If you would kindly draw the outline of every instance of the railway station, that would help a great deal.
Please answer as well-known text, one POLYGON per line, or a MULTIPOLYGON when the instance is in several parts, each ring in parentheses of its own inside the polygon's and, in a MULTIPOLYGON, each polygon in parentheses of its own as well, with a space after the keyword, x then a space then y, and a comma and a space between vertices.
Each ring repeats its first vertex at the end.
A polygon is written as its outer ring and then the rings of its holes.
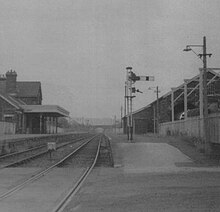
POLYGON ((79 211, 103 211, 103 206, 105 211, 145 211, 146 207, 150 211, 176 211, 176 207, 181 203, 184 210, 188 212, 193 204, 198 209, 208 211, 211 203, 214 212, 219 210, 219 193, 213 194, 213 184, 217 189, 220 185, 219 178, 220 174, 219 161, 220 156, 219 137, 220 75, 211 68, 207 70, 207 125, 208 140, 204 143, 204 108, 203 81, 204 69, 200 69, 200 74, 190 79, 185 79, 184 83, 168 92, 151 103, 137 110, 132 112, 132 119, 133 139, 128 140, 128 123, 131 113, 122 118, 122 125, 118 122, 106 125, 99 124, 92 127, 88 126, 79 131, 59 132, 57 121, 59 117, 69 117, 69 112, 60 106, 54 105, 42 105, 41 82, 17 82, 17 73, 11 70, 0 78, 1 91, 0 96, 1 118, 8 125, 0 137, 0 165, 2 172, 0 179, 0 195, 1 207, 4 211, 17 212, 41 211, 66 212, 73 210, 79 211), (201 194, 201 198, 196 198, 198 194, 193 190, 196 183, 200 193, 200 184, 205 192, 201 194), (206 152, 206 144, 209 140, 210 152, 206 152), (214 200, 209 200, 209 195, 213 195, 214 200), (201 200, 208 198, 207 204, 201 200), (184 193, 182 187, 186 187, 184 193), (86 195, 90 192, 94 195, 86 195), (27 92, 29 88, 31 92, 27 92))
POLYGON ((34 0, 30 1, 18 0, 0 1, 0 59, 1 63, 0 80, 0 212, 220 212, 220 28, 220 1, 177 0, 115 0, 111 1, 95 0, 56 1, 34 0))
POLYGON ((43 211, 66 212, 73 210, 79 211, 103 211, 103 206, 105 211, 145 211, 146 207, 150 211, 175 211, 180 203, 185 211, 190 211, 193 204, 198 209, 208 211, 211 203, 214 212, 219 210, 219 195, 213 187, 218 188, 220 184, 220 170, 219 159, 220 155, 218 131, 219 131, 220 75, 212 69, 208 69, 207 76, 208 133, 211 150, 208 155, 204 149, 203 140, 198 138, 204 138, 204 118, 203 114, 204 106, 202 102, 203 74, 197 75, 191 79, 184 80, 184 83, 162 96, 148 105, 132 113, 134 136, 132 140, 127 139, 128 122, 129 115, 123 117, 123 131, 116 129, 121 127, 120 123, 109 125, 97 125, 86 128, 81 132, 73 131, 58 133, 57 117, 67 117, 70 113, 63 108, 55 105, 42 105, 42 96, 40 82, 36 87, 38 91, 36 97, 19 94, 18 89, 14 90, 7 89, 7 80, 11 83, 10 77, 16 78, 16 71, 10 71, 6 73, 6 78, 2 77, 0 84, 6 90, 0 94, 2 112, 1 117, 5 121, 14 121, 16 131, 9 134, 0 135, 0 165, 2 172, 0 179, 0 192, 1 210, 15 212, 43 211), (198 194, 194 189, 195 184, 200 193, 201 198, 197 198, 198 194), (208 199, 207 204, 203 202, 204 197, 208 199), (213 200, 208 197, 213 194, 213 200))

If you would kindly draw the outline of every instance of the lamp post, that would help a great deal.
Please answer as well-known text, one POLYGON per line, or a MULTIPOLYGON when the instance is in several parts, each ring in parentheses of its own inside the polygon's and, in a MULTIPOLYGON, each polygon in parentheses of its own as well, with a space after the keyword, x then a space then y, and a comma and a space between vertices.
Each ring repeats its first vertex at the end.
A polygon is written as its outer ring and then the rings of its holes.
MULTIPOLYGON (((156 127, 157 129, 156 131, 159 135, 159 92, 160 94, 159 87, 158 86, 154 87, 150 87, 148 89, 150 90, 155 89, 157 89, 153 91, 156 93, 156 121, 157 119, 156 123, 156 127)), ((155 126, 153 127, 155 128, 155 126)), ((155 129, 154 130, 155 133, 155 129)), ((155 109, 154 110, 155 112, 155 109)))
POLYGON ((191 51, 199 57, 203 62, 202 77, 202 97, 203 101, 200 101, 200 117, 204 118, 203 119, 203 128, 205 144, 205 152, 208 153, 209 153, 210 149, 208 131, 208 122, 207 124, 208 118, 208 107, 207 88, 207 56, 211 57, 212 54, 207 54, 206 49, 206 38, 204 35, 203 40, 203 45, 187 45, 185 49, 182 51, 191 51), (203 53, 202 54, 198 54, 190 47, 202 47, 203 51, 203 53))

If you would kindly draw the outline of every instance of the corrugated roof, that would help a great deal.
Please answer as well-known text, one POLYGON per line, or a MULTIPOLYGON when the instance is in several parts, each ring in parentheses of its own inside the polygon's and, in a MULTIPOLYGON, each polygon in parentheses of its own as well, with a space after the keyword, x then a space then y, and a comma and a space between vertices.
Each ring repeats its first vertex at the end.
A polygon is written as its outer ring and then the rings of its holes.
POLYGON ((18 81, 17 84, 17 96, 20 97, 36 97, 38 95, 39 91, 41 88, 41 83, 37 81, 18 81))

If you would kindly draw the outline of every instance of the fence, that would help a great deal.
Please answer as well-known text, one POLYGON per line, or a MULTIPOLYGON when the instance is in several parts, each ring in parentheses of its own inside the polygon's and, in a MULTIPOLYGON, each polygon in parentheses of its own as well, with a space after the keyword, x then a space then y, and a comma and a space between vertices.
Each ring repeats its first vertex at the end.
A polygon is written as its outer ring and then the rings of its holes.
POLYGON ((0 122, 0 134, 15 134, 16 124, 15 123, 5 122, 0 122))
MULTIPOLYGON (((193 137, 203 138, 204 134, 203 125, 203 119, 202 119, 198 117, 190 117, 186 119, 188 120, 178 120, 180 121, 161 123, 160 126, 160 135, 179 135, 193 137)), ((212 114, 208 116, 207 125, 207 131, 210 142, 215 143, 220 143, 220 114, 212 114)))

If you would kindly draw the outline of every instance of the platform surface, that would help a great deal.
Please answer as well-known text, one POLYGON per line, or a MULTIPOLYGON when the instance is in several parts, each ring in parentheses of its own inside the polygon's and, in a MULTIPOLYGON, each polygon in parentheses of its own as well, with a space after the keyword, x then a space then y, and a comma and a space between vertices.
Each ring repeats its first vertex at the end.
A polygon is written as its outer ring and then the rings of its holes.
POLYGON ((218 212, 220 207, 220 167, 193 167, 194 161, 178 149, 168 144, 167 138, 162 138, 142 136, 136 136, 132 143, 127 141, 125 136, 109 135, 111 139, 112 148, 114 159, 114 168, 97 168, 93 171, 80 190, 63 212, 97 212, 101 211, 110 212, 134 212, 138 211, 157 212, 186 212, 190 211, 201 212, 218 212))

